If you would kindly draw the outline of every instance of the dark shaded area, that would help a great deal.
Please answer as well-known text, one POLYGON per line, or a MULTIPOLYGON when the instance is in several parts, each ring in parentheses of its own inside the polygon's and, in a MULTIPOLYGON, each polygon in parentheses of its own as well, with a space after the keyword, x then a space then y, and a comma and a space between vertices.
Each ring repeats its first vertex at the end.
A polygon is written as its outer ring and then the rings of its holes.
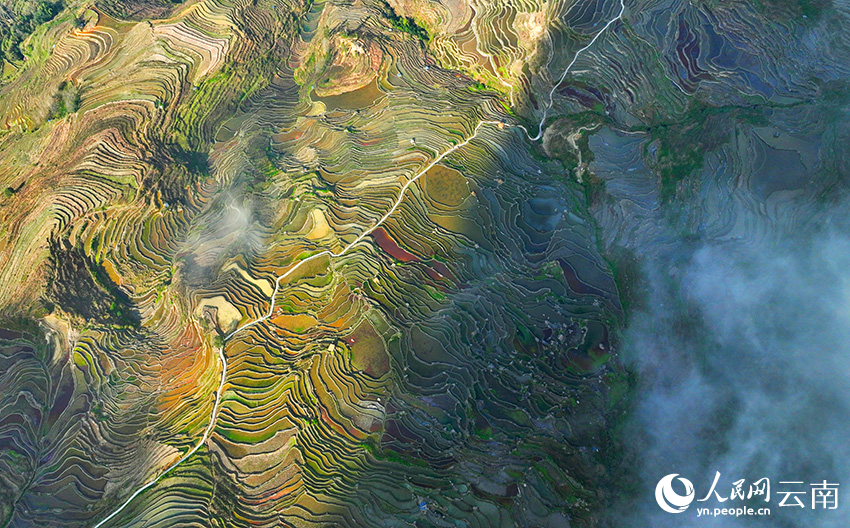
POLYGON ((175 1, 167 0, 99 0, 95 5, 100 10, 113 17, 128 20, 141 20, 155 18, 166 18, 177 7, 183 3, 179 0, 175 1))
POLYGON ((617 288, 618 296, 623 308, 624 316, 626 323, 633 310, 637 311, 645 309, 648 296, 646 280, 641 270, 641 263, 633 250, 623 246, 614 246, 608 250, 604 256, 612 272, 617 288))
POLYGON ((729 141, 737 121, 758 125, 767 124, 760 106, 742 107, 718 107, 697 99, 693 99, 684 115, 674 119, 662 119, 646 128, 653 140, 648 146, 645 157, 659 177, 661 198, 666 202, 675 197, 679 183, 696 173, 703 165, 706 153, 716 149, 729 141))
POLYGON ((802 18, 815 20, 821 17, 824 11, 829 10, 832 6, 832 0, 756 0, 754 4, 759 12, 763 15, 773 20, 780 21, 791 19, 798 19, 802 18))
POLYGON ((210 168, 209 157, 207 153, 203 152, 180 149, 173 149, 171 153, 175 160, 185 166, 188 171, 197 174, 210 174, 210 168))
POLYGON ((183 149, 175 145, 170 148, 161 148, 159 153, 149 159, 156 170, 149 173, 142 185, 151 195, 157 196, 165 204, 191 206, 188 189, 190 185, 198 181, 199 177, 210 173, 209 157, 207 153, 183 149))
POLYGON ((124 326, 138 326, 140 317, 127 294, 110 279, 105 269, 85 255, 82 249, 74 247, 67 239, 53 239, 50 243, 49 271, 46 293, 46 300, 65 311, 79 316, 89 321, 124 326))

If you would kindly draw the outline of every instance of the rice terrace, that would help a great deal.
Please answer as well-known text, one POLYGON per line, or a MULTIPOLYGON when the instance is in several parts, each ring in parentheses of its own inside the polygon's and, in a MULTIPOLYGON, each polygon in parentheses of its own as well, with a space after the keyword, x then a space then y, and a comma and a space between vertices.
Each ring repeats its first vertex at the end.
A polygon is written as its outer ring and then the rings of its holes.
POLYGON ((836 496, 850 480, 845 441, 850 432, 850 206, 850 2, 834 0, 0 0, 0 501, 0 527, 438 527, 479 528, 846 527, 850 516, 836 496), (803 508, 783 508, 781 485, 804 483, 803 508), (744 513, 724 518, 713 497, 723 496, 744 513), (774 497, 757 485, 770 480, 774 497))

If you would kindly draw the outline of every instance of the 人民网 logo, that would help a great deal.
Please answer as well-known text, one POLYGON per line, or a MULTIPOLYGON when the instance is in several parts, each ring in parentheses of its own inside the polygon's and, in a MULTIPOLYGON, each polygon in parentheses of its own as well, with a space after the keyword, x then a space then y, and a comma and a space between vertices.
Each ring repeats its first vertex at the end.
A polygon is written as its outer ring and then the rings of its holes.
MULTIPOLYGON (((748 488, 745 487, 747 480, 742 478, 734 481, 728 495, 722 494, 717 488, 722 474, 717 470, 710 488, 703 498, 695 502, 705 502, 714 499, 719 507, 696 507, 696 517, 743 516, 771 516, 771 508, 761 504, 755 504, 756 500, 763 500, 765 504, 770 502, 771 492, 771 478, 763 477, 750 483, 748 488)), ((689 480, 676 474, 669 474, 662 478, 656 486, 655 495, 659 507, 669 513, 683 513, 695 499, 695 488, 689 480), (684 494, 678 493, 672 486, 677 479, 681 483, 676 485, 679 492, 684 488, 684 494)), ((838 510, 838 493, 839 483, 824 481, 810 483, 811 503, 811 509, 838 510)), ((777 507, 807 509, 806 489, 803 481, 780 480, 778 493, 781 497, 777 507)))
POLYGON ((685 495, 680 495, 673 490, 673 481, 679 474, 669 474, 661 479, 656 486, 655 494, 658 505, 665 511, 671 513, 680 513, 686 510, 694 499, 695 493, 692 483, 687 478, 679 477, 678 480, 685 486, 685 495))

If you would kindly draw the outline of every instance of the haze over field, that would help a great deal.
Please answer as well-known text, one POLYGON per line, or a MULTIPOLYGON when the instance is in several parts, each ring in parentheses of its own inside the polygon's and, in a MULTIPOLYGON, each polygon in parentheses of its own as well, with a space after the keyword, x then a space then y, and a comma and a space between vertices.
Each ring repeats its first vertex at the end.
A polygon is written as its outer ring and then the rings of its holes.
MULTIPOLYGON (((795 234, 758 245, 733 241, 700 245, 689 251, 676 251, 649 269, 650 308, 637 314, 625 334, 642 386, 625 438, 640 455, 642 475, 646 482, 641 523, 651 526, 692 526, 693 519, 673 517, 655 508, 651 485, 665 474, 680 473, 694 482, 699 499, 706 495, 717 470, 722 474, 718 489, 727 498, 733 482, 746 477, 747 485, 763 477, 771 478, 775 499, 782 496, 780 481, 803 481, 807 508, 778 508, 774 500, 770 519, 702 519, 708 526, 844 526, 850 517, 845 511, 811 510, 810 483, 844 483, 850 473, 841 445, 849 432, 847 389, 850 375, 846 337, 850 320, 850 261, 850 246, 843 206, 837 209, 804 237, 795 234)), ((747 503, 755 507, 764 506, 762 499, 747 503)))

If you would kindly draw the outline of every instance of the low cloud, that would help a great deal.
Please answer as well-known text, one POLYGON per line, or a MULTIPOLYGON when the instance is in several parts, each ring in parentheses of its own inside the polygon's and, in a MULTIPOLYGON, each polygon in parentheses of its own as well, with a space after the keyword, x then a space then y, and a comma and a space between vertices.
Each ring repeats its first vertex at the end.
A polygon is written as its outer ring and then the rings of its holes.
POLYGON ((618 511, 614 526, 633 527, 843 527, 850 525, 850 505, 844 506, 842 492, 850 493, 850 463, 847 456, 850 431, 850 238, 848 229, 826 226, 813 236, 809 233, 757 246, 744 241, 710 243, 654 260, 645 267, 650 295, 647 309, 635 315, 626 332, 627 362, 640 373, 641 389, 623 442, 639 462, 639 496, 618 511), (741 500, 694 502, 685 513, 668 514, 655 505, 654 486, 666 474, 677 473, 693 482, 698 500, 705 496, 717 471, 722 474, 716 491, 728 498, 734 481, 745 478, 744 491, 756 480, 768 476, 772 487, 770 501, 748 500, 753 507, 771 507, 771 517, 696 518, 696 508, 742 506, 741 500), (824 481, 840 484, 838 510, 812 510, 810 484, 824 481), (782 498, 780 481, 803 481, 805 509, 777 507, 782 498))

